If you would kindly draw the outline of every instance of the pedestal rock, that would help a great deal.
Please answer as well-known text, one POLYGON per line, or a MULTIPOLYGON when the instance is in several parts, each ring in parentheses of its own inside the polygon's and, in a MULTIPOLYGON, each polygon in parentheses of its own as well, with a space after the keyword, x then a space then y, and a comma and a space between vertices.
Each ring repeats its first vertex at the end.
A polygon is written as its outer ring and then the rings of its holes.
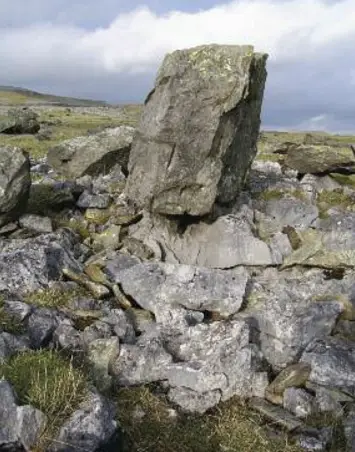
POLYGON ((200 216, 210 213, 216 202, 224 204, 232 202, 237 197, 256 152, 256 144, 260 123, 260 113, 266 77, 266 54, 254 53, 253 46, 217 45, 206 45, 184 50, 178 50, 166 56, 156 78, 155 87, 147 98, 139 126, 133 141, 129 163, 129 175, 125 192, 139 207, 146 208, 152 212, 167 215, 187 215, 200 216))

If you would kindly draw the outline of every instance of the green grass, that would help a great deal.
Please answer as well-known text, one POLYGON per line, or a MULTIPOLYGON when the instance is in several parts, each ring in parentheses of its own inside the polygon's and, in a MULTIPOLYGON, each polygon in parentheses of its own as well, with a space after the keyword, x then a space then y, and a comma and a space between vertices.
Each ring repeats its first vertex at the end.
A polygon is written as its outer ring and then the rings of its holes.
POLYGON ((139 105, 126 105, 120 117, 113 117, 95 114, 76 113, 74 110, 72 113, 66 113, 64 109, 55 109, 42 112, 39 116, 39 121, 51 121, 55 124, 51 126, 52 134, 49 140, 39 141, 35 135, 17 135, 13 136, 0 134, 0 145, 18 146, 29 152, 33 158, 40 158, 46 155, 49 149, 62 141, 80 136, 87 135, 91 130, 100 129, 106 127, 115 127, 123 125, 135 126, 139 120, 141 108, 139 105))
POLYGON ((264 201, 277 200, 279 200, 286 197, 292 197, 300 200, 306 202, 308 201, 307 195, 301 190, 299 189, 292 190, 272 189, 267 189, 262 192, 257 194, 257 198, 264 201))
POLYGON ((77 288, 69 290, 47 289, 40 290, 33 292, 29 293, 24 296, 24 300, 28 303, 38 306, 52 308, 62 307, 66 307, 68 303, 76 298, 88 296, 88 292, 79 285, 77 288))
POLYGON ((234 399, 220 405, 210 413, 201 416, 197 415, 186 415, 170 418, 169 413, 170 406, 164 399, 156 396, 146 387, 120 389, 116 397, 118 420, 129 440, 122 451, 127 452, 220 452, 226 451, 235 452, 297 452, 301 450, 289 442, 287 436, 282 433, 278 439, 272 439, 268 436, 265 424, 259 415, 250 411, 246 405, 234 399), (145 416, 139 420, 134 415, 137 409, 144 412, 145 416))
POLYGON ((321 218, 326 218, 328 209, 335 207, 347 211, 355 211, 355 203, 354 198, 345 193, 344 193, 342 189, 338 190, 339 189, 331 191, 324 190, 318 194, 317 199, 317 204, 321 218))
POLYGON ((17 394, 20 404, 30 404, 45 413, 49 421, 35 450, 40 451, 45 450, 45 445, 55 436, 58 429, 63 423, 78 407, 87 395, 88 387, 86 376, 82 370, 74 367, 72 362, 61 356, 58 352, 47 350, 24 352, 14 356, 6 363, 0 366, 0 373, 11 382, 17 394))

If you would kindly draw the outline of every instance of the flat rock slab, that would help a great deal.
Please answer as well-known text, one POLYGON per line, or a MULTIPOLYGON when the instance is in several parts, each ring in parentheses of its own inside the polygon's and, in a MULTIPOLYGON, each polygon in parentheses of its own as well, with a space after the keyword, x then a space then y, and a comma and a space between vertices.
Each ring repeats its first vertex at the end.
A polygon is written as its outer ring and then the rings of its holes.
POLYGON ((291 432, 305 425, 298 419, 290 413, 284 409, 278 406, 272 404, 260 398, 252 398, 249 404, 251 408, 258 412, 266 418, 274 423, 279 426, 285 429, 289 432, 291 432))
POLYGON ((155 315, 157 322, 169 322, 169 314, 176 309, 181 308, 196 310, 217 312, 222 315, 228 316, 239 311, 242 304, 249 276, 247 271, 243 268, 229 271, 216 270, 200 267, 162 263, 144 262, 119 271, 114 260, 106 265, 106 271, 114 282, 120 284, 125 294, 130 296, 143 308, 150 311, 155 315))
POLYGON ((216 200, 224 203, 233 201, 237 196, 256 153, 256 145, 260 123, 260 113, 266 76, 265 66, 267 55, 254 53, 253 46, 206 45, 184 50, 178 50, 166 56, 158 73, 153 91, 148 95, 140 123, 132 147, 129 164, 129 176, 126 188, 126 194, 140 206, 159 213, 174 215, 202 215, 210 212, 216 200))

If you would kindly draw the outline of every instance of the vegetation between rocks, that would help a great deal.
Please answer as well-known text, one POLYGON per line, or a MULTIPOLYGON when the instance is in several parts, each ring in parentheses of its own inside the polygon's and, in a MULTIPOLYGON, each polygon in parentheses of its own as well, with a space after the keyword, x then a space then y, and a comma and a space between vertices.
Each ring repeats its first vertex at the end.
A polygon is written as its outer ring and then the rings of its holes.
POLYGON ((187 415, 181 416, 174 411, 163 398, 153 394, 149 387, 123 388, 116 395, 118 418, 119 422, 129 440, 124 451, 141 452, 215 452, 219 451, 248 452, 297 452, 302 450, 290 442, 286 435, 282 434, 278 436, 272 430, 258 415, 250 410, 247 406, 234 398, 220 405, 215 409, 204 415, 187 415))
POLYGON ((41 350, 22 353, 15 355, 4 364, 0 366, 0 374, 12 384, 21 404, 30 404, 43 412, 47 417, 47 424, 37 448, 38 452, 44 449, 44 445, 52 439, 60 426, 78 407, 85 399, 88 389, 88 383, 84 372, 80 369, 74 367, 72 361, 65 359, 59 352, 48 350, 41 350))

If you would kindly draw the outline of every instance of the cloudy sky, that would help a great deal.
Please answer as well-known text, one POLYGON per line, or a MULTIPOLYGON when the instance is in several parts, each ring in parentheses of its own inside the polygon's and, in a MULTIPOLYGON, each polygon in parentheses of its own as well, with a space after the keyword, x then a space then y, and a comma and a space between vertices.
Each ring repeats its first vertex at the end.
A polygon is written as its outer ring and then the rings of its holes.
POLYGON ((154 83, 155 73, 166 52, 206 43, 253 44, 256 50, 269 53, 268 76, 263 108, 263 128, 285 129, 324 130, 342 133, 355 131, 355 0, 239 0, 235 1, 198 0, 0 0, 0 84, 9 84, 57 94, 103 99, 113 102, 142 102, 154 83))

